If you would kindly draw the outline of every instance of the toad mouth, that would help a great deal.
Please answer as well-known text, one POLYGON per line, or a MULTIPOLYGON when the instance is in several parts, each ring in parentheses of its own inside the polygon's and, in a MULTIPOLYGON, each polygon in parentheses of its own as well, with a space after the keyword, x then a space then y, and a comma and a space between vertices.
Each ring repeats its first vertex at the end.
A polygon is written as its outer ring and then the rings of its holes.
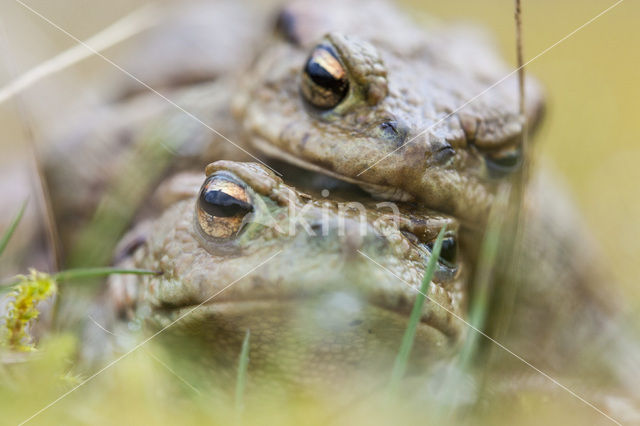
MULTIPOLYGON (((167 319, 186 318, 193 313, 197 319, 203 316, 217 317, 222 319, 228 316, 243 316, 247 317, 254 316, 259 322, 259 316, 255 312, 263 312, 292 309, 298 308, 307 302, 311 305, 323 296, 329 296, 333 293, 320 291, 296 295, 287 295, 283 297, 251 298, 216 300, 206 300, 206 303, 188 303, 172 305, 168 304, 153 308, 153 313, 167 319)), ((392 316, 400 321, 408 321, 413 300, 408 303, 409 309, 399 303, 395 306, 378 298, 371 298, 363 297, 358 301, 371 312, 383 312, 388 316, 392 316)), ((425 330, 431 329, 444 337, 451 342, 457 341, 460 332, 448 322, 436 316, 423 314, 419 321, 418 326, 425 330)), ((425 306, 432 304, 434 309, 443 309, 427 299, 425 306)), ((363 322, 355 317, 349 326, 353 325, 353 321, 363 322)), ((327 314, 335 311, 327 310, 327 314)))
POLYGON ((407 202, 414 201, 415 197, 407 192, 400 189, 388 186, 374 184, 340 174, 317 165, 301 159, 279 148, 274 146, 264 139, 260 137, 256 137, 254 141, 256 148, 268 156, 282 160, 294 165, 311 171, 320 173, 347 182, 358 185, 371 194, 374 198, 402 202, 407 202))

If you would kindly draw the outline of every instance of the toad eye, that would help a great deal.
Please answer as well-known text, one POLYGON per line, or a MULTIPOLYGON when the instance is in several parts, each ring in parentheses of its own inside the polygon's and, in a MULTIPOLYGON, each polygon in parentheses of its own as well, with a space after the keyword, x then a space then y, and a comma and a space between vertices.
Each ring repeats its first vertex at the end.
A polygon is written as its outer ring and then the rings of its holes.
POLYGON ((235 236, 241 229, 245 218, 253 209, 249 196, 245 187, 240 183, 227 176, 214 174, 207 178, 201 188, 197 204, 197 219, 200 229, 207 235, 213 238, 226 239, 235 236))
MULTIPOLYGON (((445 266, 452 269, 456 268, 457 250, 457 240, 453 237, 445 237, 442 242, 440 254, 438 261, 445 266)), ((433 250, 434 242, 430 242, 426 244, 430 252, 433 250)))
POLYGON ((498 177, 503 176, 516 170, 520 165, 522 156, 520 146, 514 146, 495 152, 490 152, 485 154, 486 163, 491 173, 498 177))
POLYGON ((301 86, 301 91, 305 99, 316 108, 325 110, 330 109, 336 106, 343 100, 347 93, 349 87, 349 83, 345 69, 339 59, 337 54, 332 46, 325 44, 321 44, 314 48, 305 65, 303 70, 301 86))

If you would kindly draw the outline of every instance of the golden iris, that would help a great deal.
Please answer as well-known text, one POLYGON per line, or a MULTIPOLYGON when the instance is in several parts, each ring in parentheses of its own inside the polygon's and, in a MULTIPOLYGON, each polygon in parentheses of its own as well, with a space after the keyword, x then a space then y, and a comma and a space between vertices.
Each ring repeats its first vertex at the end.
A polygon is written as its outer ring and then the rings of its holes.
POLYGON ((249 196, 245 187, 241 184, 224 175, 212 175, 206 179, 200 191, 197 206, 197 220, 202 231, 211 238, 226 239, 236 236, 242 227, 244 217, 253 210, 249 196))
POLYGON ((303 69, 301 90, 304 97, 310 104, 319 109, 329 109, 338 105, 344 98, 348 91, 349 83, 346 71, 333 47, 326 44, 320 44, 314 48, 303 69))

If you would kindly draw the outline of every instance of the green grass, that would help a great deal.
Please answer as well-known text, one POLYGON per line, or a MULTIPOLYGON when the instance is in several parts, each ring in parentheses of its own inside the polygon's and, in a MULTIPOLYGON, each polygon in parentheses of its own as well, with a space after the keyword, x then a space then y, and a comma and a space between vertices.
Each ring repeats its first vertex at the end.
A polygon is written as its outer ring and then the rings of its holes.
POLYGON ((247 378, 247 372, 249 361, 250 335, 250 330, 247 330, 243 341, 239 358, 235 391, 235 406, 238 413, 242 412, 244 409, 244 397, 247 378))
POLYGON ((59 282, 73 280, 102 277, 114 274, 148 275, 158 275, 162 273, 156 271, 137 269, 125 269, 114 267, 98 267, 94 268, 79 268, 64 270, 53 275, 54 279, 59 282))
MULTIPOLYGON (((468 322, 477 329, 483 330, 489 313, 493 288, 492 282, 495 277, 495 269, 501 245, 501 239, 506 218, 507 206, 510 194, 510 186, 506 186, 501 189, 491 210, 487 225, 485 229, 478 259, 473 284, 469 286, 473 289, 473 297, 470 304, 468 322)), ((459 356, 459 366, 464 370, 468 370, 475 355, 478 351, 479 344, 483 336, 471 329, 459 356)))
POLYGON ((411 352, 415 338, 416 330, 422 314, 422 310, 439 257, 446 229, 446 225, 440 231, 436 240, 423 277, 420 288, 415 300, 409 319, 407 327, 402 339, 398 354, 393 365, 389 387, 392 392, 396 391, 400 382, 405 375, 411 352))
MULTIPOLYGON (((124 269, 113 267, 98 267, 96 268, 78 268, 65 270, 54 274, 50 277, 55 281, 60 282, 95 278, 108 276, 114 274, 150 275, 158 275, 159 271, 154 271, 138 269, 124 269)), ((9 283, 0 287, 0 294, 7 291, 20 282, 21 278, 19 277, 15 277, 9 281, 9 283)))
POLYGON ((18 212, 12 221, 9 226, 0 239, 0 255, 2 255, 19 224, 24 214, 26 207, 28 203, 28 200, 25 200, 18 211, 18 212))

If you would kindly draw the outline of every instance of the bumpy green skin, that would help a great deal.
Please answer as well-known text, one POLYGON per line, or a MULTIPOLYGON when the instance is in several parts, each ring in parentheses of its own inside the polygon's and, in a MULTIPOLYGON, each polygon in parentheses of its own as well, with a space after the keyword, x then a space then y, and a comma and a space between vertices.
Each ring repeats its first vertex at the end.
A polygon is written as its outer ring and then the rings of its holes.
MULTIPOLYGON (((155 329, 166 325, 208 299, 213 298, 172 326, 170 336, 189 334, 208 349, 206 359, 223 366, 236 359, 245 330, 251 329, 251 369, 257 377, 283 372, 285 382, 297 384, 326 380, 340 373, 371 371, 382 366, 386 371, 397 351, 430 253, 424 246, 413 242, 406 233, 419 231, 425 238, 434 240, 441 227, 446 225, 449 233, 455 236, 458 226, 456 220, 425 210, 401 214, 399 230, 391 221, 388 211, 369 203, 365 221, 361 223, 357 212, 346 211, 342 220, 338 214, 345 204, 313 199, 289 186, 259 164, 221 161, 208 166, 207 173, 227 171, 246 184, 255 209, 251 220, 238 237, 226 242, 214 242, 200 230, 194 218, 198 186, 203 180, 202 176, 182 177, 180 201, 175 202, 155 220, 131 232, 135 236, 143 235, 146 241, 123 264, 162 271, 162 276, 138 278, 112 277, 110 284, 111 299, 121 312, 129 311, 155 329), (318 223, 326 213, 329 226, 323 234, 310 235, 296 222, 294 235, 288 235, 293 210, 311 224, 318 223), (275 219, 273 226, 265 226, 260 218, 268 210, 275 219), (359 252, 366 254, 382 266, 377 266, 359 252), (362 225, 367 230, 363 237, 359 232, 362 225), (188 179, 194 182, 189 191, 188 179), (322 203, 328 204, 323 214, 322 203)), ((414 361, 420 366, 453 354, 464 333, 464 324, 453 315, 463 316, 466 306, 466 266, 461 255, 456 270, 440 265, 430 286, 415 344, 414 361)))

